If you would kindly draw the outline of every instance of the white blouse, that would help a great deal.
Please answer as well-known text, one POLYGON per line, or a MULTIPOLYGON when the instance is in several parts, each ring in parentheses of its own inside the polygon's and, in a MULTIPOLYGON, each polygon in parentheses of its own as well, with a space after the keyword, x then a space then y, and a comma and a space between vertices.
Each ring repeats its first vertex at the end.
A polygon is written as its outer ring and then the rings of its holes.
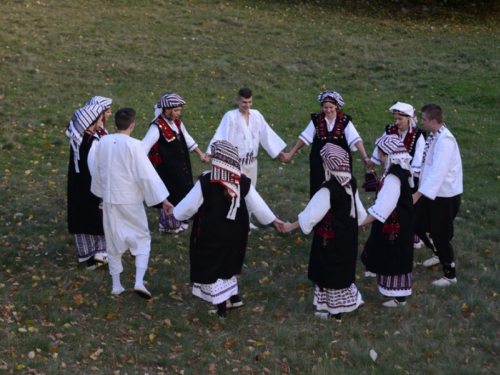
MULTIPOLYGON (((174 208, 174 217, 180 221, 187 220, 197 213, 204 201, 200 182, 198 180, 195 185, 182 201, 174 208)), ((276 217, 252 185, 251 185, 248 193, 245 198, 245 202, 248 210, 250 212, 257 218, 259 222, 265 225, 272 223, 276 218, 276 217)))
POLYGON ((401 191, 401 182, 398 177, 392 174, 388 174, 384 179, 382 189, 378 192, 376 200, 374 205, 367 210, 373 216, 380 222, 384 223, 391 214, 396 207, 401 191))
MULTIPOLYGON (((299 225, 304 234, 309 234, 315 225, 322 220, 331 207, 330 204, 330 189, 323 187, 313 196, 306 207, 298 216, 299 225)), ((358 226, 363 222, 367 215, 363 205, 359 197, 358 190, 355 195, 355 200, 357 211, 358 226)))
MULTIPOLYGON (((142 140, 146 153, 148 153, 153 145, 158 142, 160 135, 160 130, 158 126, 153 124, 150 127, 147 133, 142 140)), ((189 134, 186 129, 183 123, 181 121, 181 131, 184 136, 188 150, 189 151, 193 151, 198 145, 194 140, 189 134)), ((171 124, 166 120, 165 121, 173 132, 178 134, 179 130, 175 123, 171 124)))

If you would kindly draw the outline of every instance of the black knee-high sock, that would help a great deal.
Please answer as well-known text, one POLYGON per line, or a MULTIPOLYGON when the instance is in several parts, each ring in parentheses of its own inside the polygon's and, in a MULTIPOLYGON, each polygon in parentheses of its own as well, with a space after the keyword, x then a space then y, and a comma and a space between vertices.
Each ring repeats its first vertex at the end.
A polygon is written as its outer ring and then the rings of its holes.
POLYGON ((220 317, 227 317, 227 314, 226 301, 222 302, 224 303, 217 304, 217 310, 218 308, 217 315, 220 317))

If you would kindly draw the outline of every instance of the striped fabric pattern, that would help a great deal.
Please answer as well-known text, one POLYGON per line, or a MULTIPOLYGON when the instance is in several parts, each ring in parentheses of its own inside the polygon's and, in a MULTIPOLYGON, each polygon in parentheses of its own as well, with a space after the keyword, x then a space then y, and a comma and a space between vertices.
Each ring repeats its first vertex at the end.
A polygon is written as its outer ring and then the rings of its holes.
POLYGON ((408 154, 409 155, 407 150, 400 138, 395 134, 386 134, 375 141, 377 147, 381 150, 388 155, 399 154, 408 154))
POLYGON ((351 172, 349 162, 349 156, 346 151, 339 146, 335 145, 331 143, 328 143, 321 149, 320 154, 327 169, 337 180, 342 186, 349 184, 351 177, 351 172))
POLYGON ((110 98, 99 96, 94 96, 87 102, 86 106, 97 105, 101 105, 104 109, 108 109, 111 107, 113 100, 110 98))
POLYGON ((167 94, 163 95, 159 102, 157 103, 156 107, 159 108, 173 108, 180 107, 186 104, 186 103, 178 94, 172 93, 174 94, 167 94))
POLYGON ((98 104, 89 105, 79 109, 75 112, 72 119, 67 125, 66 134, 70 139, 70 145, 74 152, 75 171, 79 173, 78 161, 79 159, 79 149, 82 142, 84 133, 101 114, 105 110, 102 106, 98 104))

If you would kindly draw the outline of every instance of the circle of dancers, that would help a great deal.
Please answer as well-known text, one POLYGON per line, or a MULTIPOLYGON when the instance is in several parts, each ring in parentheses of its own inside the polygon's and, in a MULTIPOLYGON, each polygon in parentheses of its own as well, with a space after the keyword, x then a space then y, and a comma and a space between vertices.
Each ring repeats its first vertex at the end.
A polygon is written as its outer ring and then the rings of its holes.
POLYGON ((314 286, 315 316, 341 322, 343 314, 351 312, 365 304, 356 285, 356 265, 359 255, 364 267, 364 276, 375 277, 385 308, 403 308, 412 292, 413 251, 423 244, 432 251, 432 257, 422 263, 424 267, 442 266, 443 277, 432 282, 436 287, 457 284, 455 258, 451 240, 463 190, 461 157, 456 139, 444 122, 442 107, 432 102, 421 107, 421 129, 418 123, 416 109, 409 103, 397 102, 389 108, 394 120, 376 141, 373 154, 369 157, 351 116, 341 111, 345 101, 336 91, 324 90, 318 96, 319 107, 293 147, 286 153, 287 145, 268 124, 261 113, 253 108, 252 90, 242 87, 236 97, 237 109, 226 112, 204 154, 189 133, 180 118, 185 101, 176 93, 164 94, 154 107, 154 117, 144 138, 140 140, 131 137, 137 121, 134 108, 121 108, 115 114, 116 133, 109 134, 107 122, 112 113, 112 99, 96 96, 75 112, 65 131, 70 140, 70 154, 68 174, 68 230, 73 236, 78 260, 90 271, 108 264, 112 282, 111 294, 117 296, 125 291, 119 278, 123 271, 122 256, 127 250, 134 256, 136 273, 133 291, 143 299, 152 299, 151 293, 144 284, 151 248, 151 239, 144 202, 158 211, 158 229, 160 233, 179 233, 188 230, 191 221, 190 248, 190 279, 193 284, 192 294, 211 304, 209 313, 225 319, 229 310, 245 306, 239 293, 237 276, 242 270, 249 233, 258 229, 252 221, 257 220, 263 225, 273 224, 282 234, 298 229, 312 237, 309 261, 308 276, 314 286), (260 146, 273 158, 287 164, 304 145, 310 148, 310 198, 308 204, 292 223, 279 220, 256 190, 258 171, 257 157, 260 146), (375 181, 375 203, 365 211, 358 190, 368 185, 358 183, 353 174, 353 155, 357 150, 361 153, 367 178, 375 176, 379 165, 380 179, 375 181), (210 168, 193 183, 190 152, 195 152, 202 163, 210 163, 210 168), (358 255, 358 231, 369 226, 370 232, 362 251, 358 255))

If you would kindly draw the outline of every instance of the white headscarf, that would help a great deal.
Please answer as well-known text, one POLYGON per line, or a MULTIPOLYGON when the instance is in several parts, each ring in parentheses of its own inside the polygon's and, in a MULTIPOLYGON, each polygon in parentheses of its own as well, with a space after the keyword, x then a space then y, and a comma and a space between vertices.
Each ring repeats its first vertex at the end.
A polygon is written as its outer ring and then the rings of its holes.
POLYGON ((410 134, 415 128, 416 130, 418 120, 415 108, 411 105, 406 103, 400 102, 398 102, 388 109, 393 114, 397 113, 407 117, 409 117, 409 128, 410 134))

